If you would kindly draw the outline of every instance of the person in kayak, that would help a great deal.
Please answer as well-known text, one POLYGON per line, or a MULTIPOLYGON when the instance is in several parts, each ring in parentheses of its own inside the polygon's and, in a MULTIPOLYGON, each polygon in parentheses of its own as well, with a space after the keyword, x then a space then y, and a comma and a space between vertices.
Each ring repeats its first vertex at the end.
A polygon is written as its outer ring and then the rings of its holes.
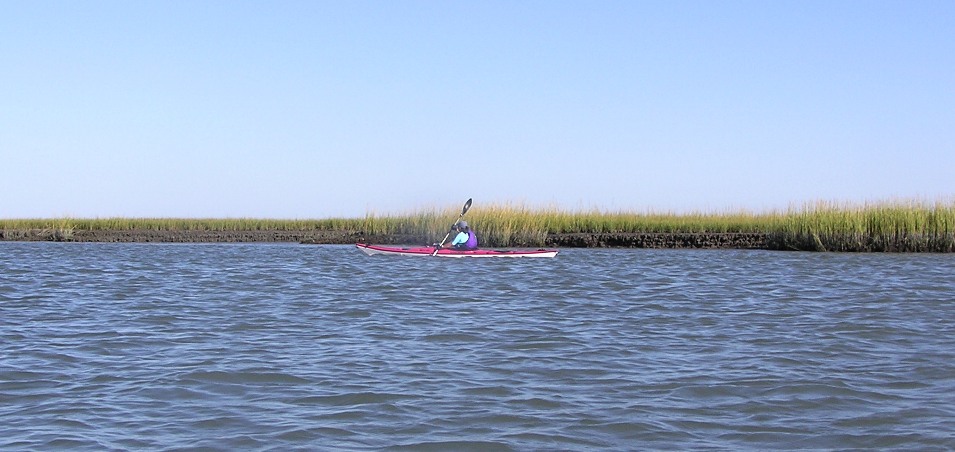
POLYGON ((458 233, 450 244, 450 248, 457 250, 472 250, 477 249, 478 243, 476 233, 470 229, 466 221, 460 221, 454 225, 453 229, 459 232, 458 233))

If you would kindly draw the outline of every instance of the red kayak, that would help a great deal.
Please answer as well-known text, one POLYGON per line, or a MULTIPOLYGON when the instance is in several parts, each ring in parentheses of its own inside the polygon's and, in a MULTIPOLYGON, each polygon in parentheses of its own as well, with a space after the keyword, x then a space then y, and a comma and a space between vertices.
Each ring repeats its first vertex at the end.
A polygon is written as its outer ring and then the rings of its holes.
POLYGON ((428 256, 456 258, 473 257, 477 258, 496 257, 502 257, 519 258, 523 257, 552 258, 558 254, 558 250, 536 249, 537 250, 525 249, 497 250, 489 249, 481 249, 465 251, 446 248, 439 249, 436 255, 434 247, 423 246, 411 247, 370 245, 359 243, 355 246, 368 255, 392 255, 415 256, 428 256))

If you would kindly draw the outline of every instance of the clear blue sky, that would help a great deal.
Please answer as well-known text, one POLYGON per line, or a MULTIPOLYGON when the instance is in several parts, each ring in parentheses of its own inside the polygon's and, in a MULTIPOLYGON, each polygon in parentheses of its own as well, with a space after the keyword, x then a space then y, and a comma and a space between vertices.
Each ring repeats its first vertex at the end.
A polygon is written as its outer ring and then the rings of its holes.
POLYGON ((476 204, 510 203, 571 209, 706 211, 783 209, 815 200, 856 202, 903 198, 951 198, 955 193, 955 4, 951 1, 419 1, 0 1, 0 218, 49 217, 218 217, 319 218, 407 212, 430 207, 457 207, 471 196, 476 204))

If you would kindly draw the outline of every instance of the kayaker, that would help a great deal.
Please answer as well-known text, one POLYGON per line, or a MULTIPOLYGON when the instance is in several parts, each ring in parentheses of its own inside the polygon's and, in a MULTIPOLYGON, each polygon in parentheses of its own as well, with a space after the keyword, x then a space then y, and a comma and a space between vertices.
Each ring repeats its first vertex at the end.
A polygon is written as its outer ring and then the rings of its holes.
POLYGON ((477 249, 477 245, 478 243, 476 233, 470 229, 466 221, 462 220, 455 224, 453 229, 459 232, 452 241, 449 247, 458 250, 472 250, 477 249))

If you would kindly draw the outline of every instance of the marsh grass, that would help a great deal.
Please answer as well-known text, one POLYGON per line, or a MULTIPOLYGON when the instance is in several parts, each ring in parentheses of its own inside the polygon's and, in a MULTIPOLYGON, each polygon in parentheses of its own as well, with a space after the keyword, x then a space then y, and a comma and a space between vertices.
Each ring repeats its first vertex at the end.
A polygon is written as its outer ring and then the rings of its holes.
MULTIPOLYGON (((770 248, 790 250, 845 251, 914 251, 955 252, 955 200, 931 202, 919 201, 896 201, 856 204, 829 202, 810 203, 784 212, 663 213, 646 212, 569 211, 556 208, 533 208, 518 204, 473 205, 465 218, 478 232, 483 246, 495 247, 518 246, 544 246, 549 234, 583 233, 587 234, 678 233, 714 234, 737 233, 765 233, 770 248)), ((305 219, 285 220, 244 218, 224 219, 149 218, 98 218, 22 219, 0 220, 0 229, 11 231, 24 230, 42 230, 59 237, 69 239, 78 231, 93 230, 228 231, 272 230, 279 231, 348 231, 370 236, 397 235, 442 238, 461 211, 456 207, 434 208, 395 214, 369 214, 362 218, 305 219)))
POLYGON ((782 222, 769 231, 775 248, 782 249, 829 251, 885 251, 908 252, 955 252, 955 202, 896 201, 859 205, 851 205, 832 202, 818 202, 784 216, 782 222))

